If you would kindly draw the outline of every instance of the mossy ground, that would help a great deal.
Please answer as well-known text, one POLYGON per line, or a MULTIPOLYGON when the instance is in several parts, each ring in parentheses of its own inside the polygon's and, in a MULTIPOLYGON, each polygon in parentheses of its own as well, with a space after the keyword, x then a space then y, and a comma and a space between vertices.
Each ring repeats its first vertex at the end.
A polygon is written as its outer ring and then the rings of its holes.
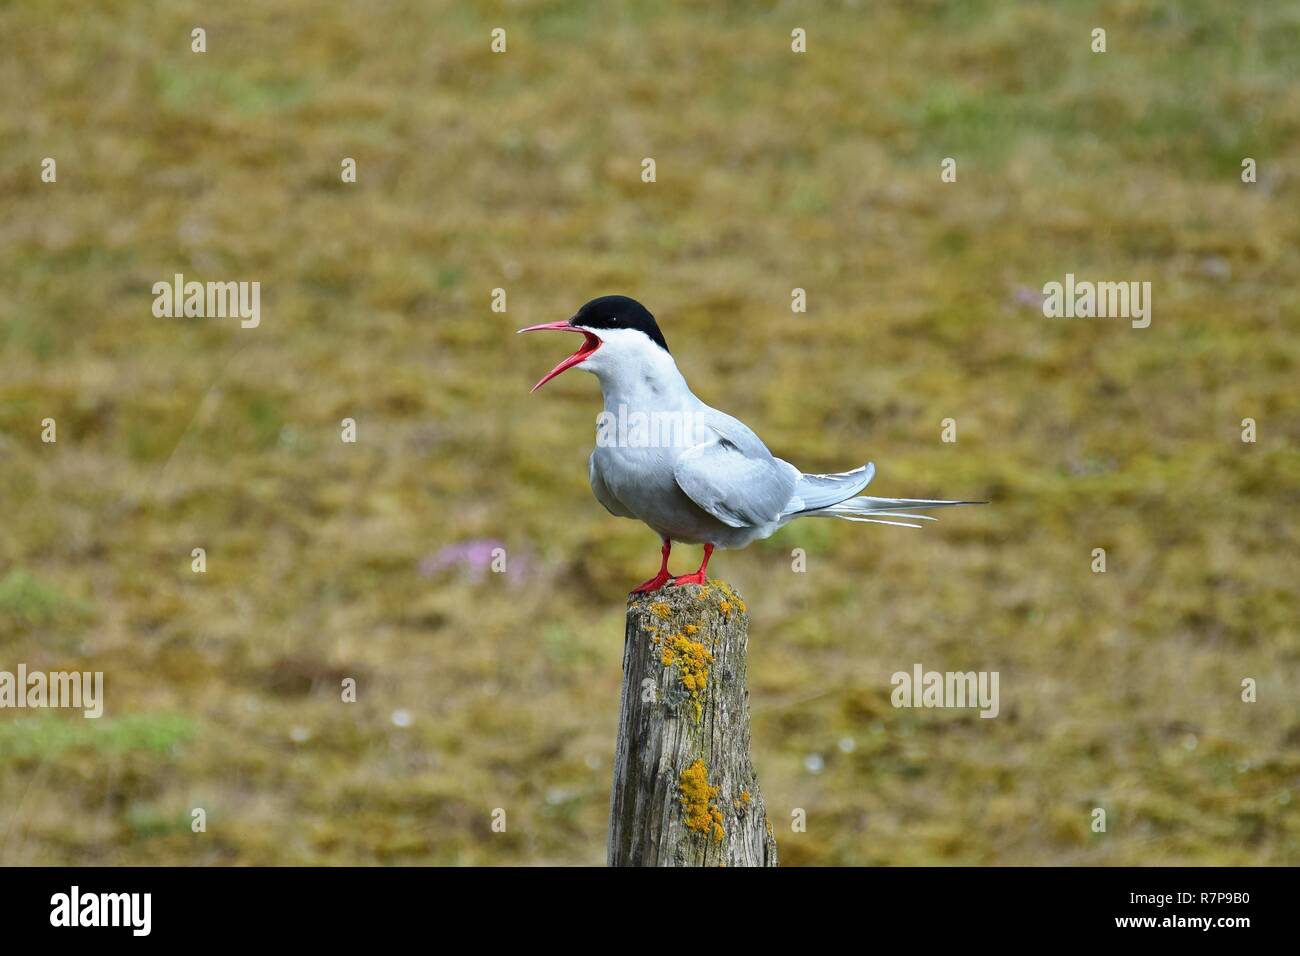
MULTIPOLYGON (((595 382, 575 372, 528 396, 563 345, 513 329, 569 316, 587 297, 618 290, 647 303, 700 396, 751 423, 779 454, 813 472, 878 463, 878 495, 992 498, 920 532, 810 520, 713 564, 749 598, 753 752, 783 863, 1300 863, 1297 563, 1297 313, 1300 308, 1300 16, 1293 5, 1192 2, 753 4, 631 3, 166 4, 0 3, 0 196, 0 665, 104 669, 107 714, 94 732, 65 716, 0 714, 0 863, 600 863, 604 857, 625 592, 657 566, 658 540, 597 506, 585 479, 597 405, 595 382), (1153 326, 1043 319, 1033 292, 1065 274, 1154 282, 1153 326), (173 275, 262 282, 262 327, 152 318, 150 284, 173 275), (916 662, 939 670, 1000 670, 1002 714, 892 709, 889 676, 916 662), (508 573, 420 569, 423 558, 473 538, 505 542, 508 573), (507 26, 510 52, 492 56, 487 34, 507 26), (810 53, 789 53, 792 27, 808 29, 810 53), (58 184, 38 181, 42 157, 58 158, 58 184), (357 158, 359 182, 339 183, 341 157, 357 158), (493 287, 508 289, 508 315, 488 311, 493 287), (189 31, 202 24, 210 52, 189 53, 189 31), (1110 53, 1087 50, 1096 25, 1107 27, 1110 53), (339 681, 356 677, 359 702, 340 704, 339 681), (1240 183, 1243 156, 1258 159, 1259 183, 1240 183), (806 316, 788 310, 794 286, 809 290, 806 316), (358 444, 339 442, 341 418, 358 420, 358 444), (189 832, 189 809, 206 808, 208 833, 189 832), (1259 420, 1258 444, 1237 439, 1245 416, 1259 420), (945 156, 958 158, 958 183, 937 180, 945 156), (1245 676, 1259 680, 1259 703, 1239 701, 1245 676), (58 444, 38 440, 45 416, 58 419, 58 444), (1108 810, 1108 832, 1089 832, 1092 807, 1108 810), (657 184, 639 182, 644 156, 657 158, 657 184), (946 417, 958 420, 958 444, 938 441, 946 417), (1108 573, 1090 573, 1095 547, 1108 550, 1108 573), (189 571, 196 546, 207 548, 208 573, 189 571), (789 832, 793 807, 807 811, 807 832, 789 832)), ((682 548, 673 570, 691 570, 699 551, 682 548)))

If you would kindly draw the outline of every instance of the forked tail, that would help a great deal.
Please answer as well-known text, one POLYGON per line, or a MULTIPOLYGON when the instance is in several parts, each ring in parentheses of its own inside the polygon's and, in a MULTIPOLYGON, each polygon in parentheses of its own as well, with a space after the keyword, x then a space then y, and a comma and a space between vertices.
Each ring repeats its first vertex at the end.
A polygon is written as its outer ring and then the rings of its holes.
POLYGON ((964 505, 988 504, 981 501, 888 498, 865 496, 857 496, 822 509, 802 512, 799 516, 833 517, 851 521, 917 528, 923 527, 910 521, 933 521, 938 519, 931 516, 910 513, 919 510, 964 505), (906 521, 881 519, 911 519, 906 521))
POLYGON ((821 475, 801 474, 796 484, 795 495, 786 511, 787 517, 832 517, 852 521, 918 528, 923 527, 910 521, 935 521, 935 517, 910 513, 934 508, 989 503, 981 501, 890 498, 857 495, 874 478, 874 464, 869 464, 847 473, 821 475), (881 519, 910 519, 905 521, 881 519))

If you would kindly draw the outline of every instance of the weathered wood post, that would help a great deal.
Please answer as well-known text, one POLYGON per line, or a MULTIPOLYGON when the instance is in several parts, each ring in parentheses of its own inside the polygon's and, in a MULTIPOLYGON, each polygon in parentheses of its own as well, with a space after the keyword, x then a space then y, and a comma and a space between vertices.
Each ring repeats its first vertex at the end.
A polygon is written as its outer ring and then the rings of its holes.
POLYGON ((776 866, 776 846, 751 758, 747 679, 747 614, 744 602, 724 581, 710 580, 707 586, 686 585, 630 597, 627 609, 621 710, 612 789, 608 861, 611 866, 776 866))

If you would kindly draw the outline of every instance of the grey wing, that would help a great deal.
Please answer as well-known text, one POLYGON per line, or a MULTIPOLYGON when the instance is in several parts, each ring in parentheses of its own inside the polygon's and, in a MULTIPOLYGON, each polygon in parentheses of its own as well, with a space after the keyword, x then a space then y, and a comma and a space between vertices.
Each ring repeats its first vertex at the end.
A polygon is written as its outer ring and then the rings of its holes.
POLYGON ((685 451, 674 465, 674 479, 681 490, 701 508, 728 526, 735 528, 756 527, 765 525, 779 518, 791 497, 798 472, 790 465, 774 457, 752 431, 734 419, 715 413, 719 420, 709 423, 715 437, 685 451))
POLYGON ((595 450, 589 458, 589 481, 595 497, 610 513, 616 516, 628 518, 636 517, 613 494, 606 485, 597 466, 595 450))

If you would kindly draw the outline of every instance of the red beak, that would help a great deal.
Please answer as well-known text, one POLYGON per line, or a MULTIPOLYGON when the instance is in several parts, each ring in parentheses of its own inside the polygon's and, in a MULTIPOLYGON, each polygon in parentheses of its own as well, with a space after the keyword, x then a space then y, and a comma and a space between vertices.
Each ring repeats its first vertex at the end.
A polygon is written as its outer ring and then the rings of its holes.
POLYGON ((573 326, 566 322, 552 322, 533 326, 518 330, 520 333, 545 330, 578 332, 584 335, 584 343, 577 351, 560 362, 531 389, 533 393, 549 381, 568 369, 581 363, 598 349, 603 342, 595 335, 585 330, 573 326))

